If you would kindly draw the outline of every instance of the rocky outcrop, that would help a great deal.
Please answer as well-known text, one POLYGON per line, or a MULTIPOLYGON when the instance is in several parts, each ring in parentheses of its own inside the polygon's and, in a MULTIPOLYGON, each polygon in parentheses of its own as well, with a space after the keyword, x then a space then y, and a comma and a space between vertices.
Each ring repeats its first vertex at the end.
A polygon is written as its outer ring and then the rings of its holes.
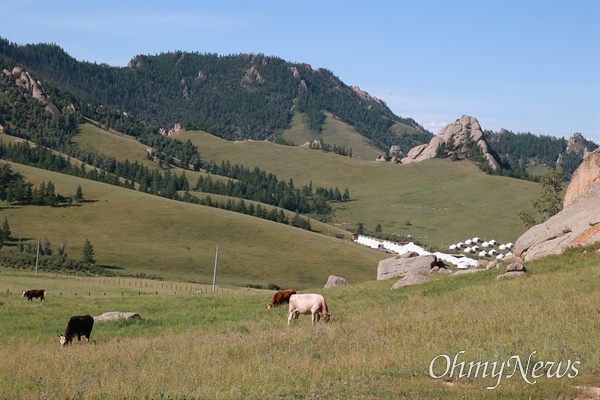
POLYGON ((183 131, 183 130, 182 126, 178 123, 175 123, 173 127, 169 130, 168 131, 164 128, 159 128, 159 134, 161 134, 163 136, 171 136, 179 133, 183 131))
POLYGON ((31 96, 39 101, 43 104, 45 110, 56 115, 61 114, 57 107, 53 104, 43 89, 40 82, 36 81, 28 72, 19 67, 14 67, 12 72, 5 69, 3 72, 6 76, 14 78, 14 80, 16 85, 25 89, 31 94, 31 96))
POLYGON ((513 262, 506 267, 506 272, 526 272, 526 268, 521 263, 517 262, 513 262))
POLYGON ((488 164, 493 169, 497 169, 499 165, 490 152, 487 143, 484 138, 482 129, 477 119, 473 117, 463 115, 461 118, 443 128, 429 143, 417 146, 410 150, 406 157, 401 160, 402 164, 418 162, 436 157, 439 147, 443 144, 448 148, 453 148, 460 152, 465 152, 468 145, 472 142, 476 143, 488 164))
POLYGON ((265 82, 264 78, 254 66, 252 66, 247 71, 245 75, 242 80, 241 85, 244 87, 248 87, 252 86, 256 84, 261 84, 265 82))
POLYGON ((327 282, 324 287, 325 288, 335 287, 338 286, 344 286, 348 285, 348 284, 347 280, 341 277, 333 275, 330 275, 327 282))
POLYGON ((587 156, 573 174, 571 179, 563 201, 563 208, 565 208, 571 204, 575 199, 583 193, 595 182, 600 178, 600 147, 587 156))
POLYGON ((123 319, 127 320, 132 319, 137 319, 141 318, 139 314, 134 312, 122 312, 117 311, 113 312, 108 312, 104 313, 100 316, 94 317, 94 321, 97 322, 116 320, 123 319))
MULTIPOLYGON (((585 191, 573 200, 561 211, 543 223, 532 227, 515 242, 514 249, 514 256, 517 261, 527 261, 553 254, 559 254, 568 247, 589 245, 600 241, 600 214, 598 210, 598 200, 600 196, 600 180, 596 179, 585 191)), ((575 173, 586 175, 585 171, 581 172, 578 170, 587 168, 582 164, 575 173)))
POLYGON ((352 86, 352 89, 358 96, 367 101, 372 101, 377 103, 381 105, 383 104, 381 100, 374 96, 373 96, 366 92, 360 89, 360 87, 356 86, 352 86))

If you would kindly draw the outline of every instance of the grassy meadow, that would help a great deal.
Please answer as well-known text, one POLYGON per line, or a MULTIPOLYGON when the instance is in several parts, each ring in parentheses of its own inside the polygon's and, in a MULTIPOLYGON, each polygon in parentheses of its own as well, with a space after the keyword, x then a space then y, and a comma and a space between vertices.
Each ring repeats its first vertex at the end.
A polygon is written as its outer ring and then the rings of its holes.
POLYGON ((600 366, 598 330, 600 255, 594 248, 586 251, 576 250, 527 264, 528 273, 523 277, 497 281, 493 278, 504 271, 497 269, 458 276, 440 276, 428 283, 390 291, 394 280, 377 282, 372 280, 344 287, 300 291, 323 293, 333 314, 331 322, 311 326, 309 316, 302 316, 286 328, 286 308, 264 309, 273 292, 247 289, 222 289, 215 294, 190 290, 150 287, 158 282, 137 280, 114 282, 100 278, 80 278, 0 270, 0 398, 13 399, 253 399, 404 398, 408 399, 593 398, 598 393, 600 366), (91 345, 83 342, 61 349, 57 339, 71 315, 89 314, 95 316, 108 311, 132 311, 141 314, 141 320, 95 323, 91 345), (430 376, 431 361, 444 355, 453 358, 458 354, 464 362, 514 363, 498 377, 444 372, 444 363, 433 364, 434 377, 430 376), (517 355, 524 365, 542 362, 544 369, 538 379, 531 378, 531 366, 526 373, 527 381, 515 369, 517 355), (22 288, 47 288, 47 302, 29 301, 19 296, 22 288), (558 362, 561 376, 572 365, 571 376, 555 377, 558 362))
MULTIPOLYGON (((435 248, 444 249, 453 243, 477 236, 506 243, 514 241, 526 230, 516 215, 517 211, 530 211, 528 200, 539 196, 539 183, 486 175, 469 161, 434 160, 408 165, 396 165, 374 161, 379 151, 344 123, 327 114, 322 134, 316 135, 308 130, 302 113, 294 117, 290 128, 283 133, 284 138, 297 144, 321 138, 327 143, 353 149, 353 158, 323 152, 303 146, 285 146, 263 141, 226 141, 202 131, 184 131, 172 137, 181 140, 190 140, 198 149, 203 160, 217 162, 226 161, 252 168, 256 166, 285 180, 293 179, 296 186, 302 186, 312 182, 314 186, 337 187, 342 191, 348 187, 352 200, 348 203, 333 204, 335 211, 329 223, 351 233, 361 221, 371 233, 379 223, 384 234, 410 235, 435 248)), ((80 147, 122 159, 145 161, 145 147, 125 135, 106 132, 91 124, 83 125, 81 134, 75 139, 80 147)), ((191 185, 196 184, 198 173, 185 171, 191 185)))
POLYGON ((368 230, 374 231, 377 224, 381 224, 384 233, 402 235, 410 234, 427 244, 442 249, 453 243, 477 236, 489 240, 494 239, 503 243, 514 242, 525 230, 515 213, 520 210, 530 211, 528 200, 539 196, 539 184, 510 178, 486 175, 469 161, 456 162, 436 159, 408 165, 397 165, 346 157, 302 147, 283 146, 272 143, 251 141, 229 142, 200 131, 187 131, 174 136, 182 140, 190 139, 198 148, 202 158, 219 162, 226 160, 253 168, 255 166, 275 174, 282 180, 294 179, 296 186, 312 183, 316 186, 349 188, 352 202, 336 204, 331 224, 353 231, 359 222, 363 222, 368 230))
POLYGON ((353 128, 344 123, 331 114, 326 112, 322 131, 318 134, 306 128, 307 124, 305 114, 299 113, 294 115, 290 128, 282 133, 283 138, 299 146, 303 146, 306 142, 321 139, 327 144, 343 147, 347 150, 352 149, 353 158, 365 160, 374 160, 380 155, 385 153, 369 143, 370 140, 361 135, 353 128))

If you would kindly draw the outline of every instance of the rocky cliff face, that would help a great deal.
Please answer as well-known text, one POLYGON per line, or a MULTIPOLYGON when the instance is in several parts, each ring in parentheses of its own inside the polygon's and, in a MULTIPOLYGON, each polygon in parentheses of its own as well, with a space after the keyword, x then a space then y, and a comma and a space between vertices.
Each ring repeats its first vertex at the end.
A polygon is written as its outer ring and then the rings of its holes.
POLYGON ((514 246, 514 255, 518 260, 527 261, 553 254, 561 254, 567 247, 589 245, 600 241, 600 215, 598 203, 600 196, 600 148, 587 157, 575 172, 567 190, 563 210, 543 223, 532 227, 517 240, 514 246))
POLYGON ((489 151, 488 145, 483 136, 483 132, 477 119, 473 117, 463 115, 461 118, 441 129, 439 133, 432 139, 428 145, 423 145, 417 146, 410 150, 406 157, 401 160, 403 164, 423 161, 431 158, 435 158, 439 147, 443 144, 448 148, 454 148, 461 152, 465 152, 469 143, 474 142, 477 144, 489 166, 493 169, 497 169, 499 165, 489 151))
POLYGON ((579 196, 583 193, 595 182, 600 178, 600 148, 599 148, 585 157, 581 164, 572 176, 563 201, 563 208, 565 208, 569 205, 579 196))
POLYGON ((47 95, 39 82, 34 79, 28 72, 16 66, 12 71, 4 70, 3 72, 8 78, 13 78, 16 85, 25 88, 31 95, 34 98, 41 102, 46 110, 54 114, 60 114, 60 112, 56 106, 52 102, 47 95))

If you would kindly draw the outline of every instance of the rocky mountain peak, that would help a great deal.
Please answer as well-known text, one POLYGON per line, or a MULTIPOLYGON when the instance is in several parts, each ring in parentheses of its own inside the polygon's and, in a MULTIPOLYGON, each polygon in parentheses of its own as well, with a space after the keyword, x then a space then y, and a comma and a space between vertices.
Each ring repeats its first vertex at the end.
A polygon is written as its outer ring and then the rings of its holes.
POLYGON ((575 132, 567 141, 566 152, 579 152, 583 146, 583 157, 585 158, 590 152, 588 148, 586 147, 587 141, 583 135, 579 132, 575 132))
POLYGON ((464 115, 453 123, 449 124, 442 128, 436 136, 432 138, 429 144, 417 146, 410 150, 407 156, 400 161, 404 164, 422 161, 437 157, 440 146, 444 145, 446 150, 451 149, 455 149, 460 153, 466 153, 471 143, 476 143, 488 165, 493 169, 497 169, 499 165, 489 151, 489 147, 484 137, 482 129, 477 119, 471 116, 464 115))
POLYGON ((135 69, 139 68, 142 64, 142 57, 138 55, 128 62, 127 68, 131 69, 135 69))

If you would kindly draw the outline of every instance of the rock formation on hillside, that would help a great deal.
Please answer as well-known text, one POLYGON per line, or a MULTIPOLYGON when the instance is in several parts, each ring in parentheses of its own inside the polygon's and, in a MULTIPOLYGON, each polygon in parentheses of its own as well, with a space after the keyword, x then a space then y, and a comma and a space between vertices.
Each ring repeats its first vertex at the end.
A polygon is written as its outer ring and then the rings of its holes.
POLYGON ((101 316, 94 317, 94 322, 109 321, 122 319, 126 320, 135 319, 139 319, 141 318, 139 314, 134 312, 122 312, 116 311, 114 312, 106 312, 100 315, 101 316))
POLYGON ((54 114, 60 114, 60 112, 56 106, 52 103, 43 89, 40 82, 36 81, 28 72, 19 67, 14 67, 12 72, 5 69, 3 72, 7 77, 14 79, 16 85, 25 88, 31 95, 34 98, 41 102, 46 110, 54 114))
POLYGON ((327 288, 339 286, 344 286, 348 285, 348 283, 346 279, 342 277, 341 277, 333 275, 329 276, 328 280, 323 288, 327 288))
POLYGON ((583 136, 580 132, 576 132, 568 139, 566 148, 566 152, 577 152, 579 147, 583 147, 583 156, 585 159, 590 152, 586 145, 587 140, 583 136))
POLYGON ((575 172, 567 190, 564 202, 565 206, 563 210, 546 221, 529 229, 515 242, 514 249, 515 259, 523 261, 527 261, 553 254, 559 254, 568 247, 589 245, 600 241, 600 216, 598 202, 600 195, 600 149, 597 149, 588 156, 575 172))
POLYGON ((410 150, 406 157, 401 160, 402 164, 417 162, 435 158, 439 147, 443 144, 448 148, 453 147, 464 153, 469 142, 475 142, 481 151, 489 166, 493 169, 497 169, 499 165, 489 151, 488 145, 483 136, 483 132, 477 119, 470 116, 463 115, 461 118, 443 128, 436 136, 432 138, 428 145, 425 144, 417 146, 410 150))
POLYGON ((577 197, 583 193, 596 181, 600 178, 600 154, 600 148, 595 151, 587 155, 583 160, 581 164, 575 171, 572 176, 563 201, 563 208, 565 208, 573 202, 577 197))
POLYGON ((402 277, 413 274, 428 275, 433 267, 437 260, 435 255, 428 255, 420 256, 414 252, 414 257, 411 253, 404 256, 398 256, 383 260, 379 262, 377 270, 377 280, 385 280, 397 277, 402 277))
POLYGON ((383 104, 381 100, 374 96, 373 96, 366 92, 360 89, 361 88, 357 86, 353 86, 351 87, 354 92, 358 94, 358 96, 368 101, 373 101, 379 104, 383 104))
POLYGON ((175 123, 173 127, 167 131, 165 128, 159 128, 159 134, 161 134, 163 136, 170 136, 174 135, 183 131, 183 129, 179 123, 175 123))

